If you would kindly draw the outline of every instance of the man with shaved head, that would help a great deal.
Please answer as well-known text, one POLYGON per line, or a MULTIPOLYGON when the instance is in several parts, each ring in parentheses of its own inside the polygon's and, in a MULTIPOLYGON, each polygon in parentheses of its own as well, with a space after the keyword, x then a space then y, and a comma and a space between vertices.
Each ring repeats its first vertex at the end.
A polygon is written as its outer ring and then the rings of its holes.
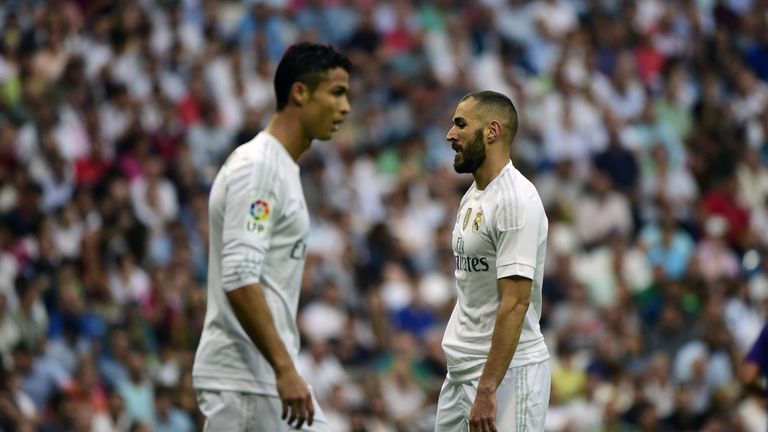
POLYGON ((541 313, 543 272, 548 223, 541 200, 533 184, 518 171, 510 160, 510 151, 518 126, 517 111, 509 98, 497 92, 483 91, 468 94, 459 102, 447 138, 455 152, 454 167, 458 173, 472 173, 475 181, 462 198, 452 237, 458 298, 441 344, 446 354, 448 373, 439 398, 435 432, 474 432, 543 431, 549 397, 551 376, 548 351, 539 324, 541 313))

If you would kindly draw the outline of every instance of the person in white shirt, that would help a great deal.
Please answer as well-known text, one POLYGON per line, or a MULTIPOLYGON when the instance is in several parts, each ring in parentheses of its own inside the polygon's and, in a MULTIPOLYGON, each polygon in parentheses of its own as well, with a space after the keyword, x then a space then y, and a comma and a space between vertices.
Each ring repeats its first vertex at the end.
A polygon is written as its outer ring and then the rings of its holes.
POLYGON ((309 226, 309 216, 300 181, 298 159, 310 146, 313 139, 329 140, 350 110, 348 95, 351 61, 330 47, 311 43, 299 43, 288 48, 277 68, 275 78, 277 109, 264 131, 235 150, 227 159, 214 180, 209 200, 210 240, 207 311, 202 336, 196 353, 192 374, 201 412, 206 416, 205 431, 281 431, 285 430, 328 431, 328 426, 309 388, 297 371, 296 364, 300 343, 296 318, 309 226))
POLYGON ((439 397, 435 431, 439 432, 460 431, 482 432, 493 431, 543 431, 549 399, 551 376, 548 351, 540 327, 542 288, 548 221, 540 198, 533 184, 518 171, 510 160, 510 151, 518 125, 516 108, 507 96, 496 92, 482 91, 468 94, 458 104, 447 139, 455 152, 454 167, 458 173, 472 173, 474 182, 462 199, 452 237, 458 299, 446 329, 442 344, 446 356, 448 373, 439 397))

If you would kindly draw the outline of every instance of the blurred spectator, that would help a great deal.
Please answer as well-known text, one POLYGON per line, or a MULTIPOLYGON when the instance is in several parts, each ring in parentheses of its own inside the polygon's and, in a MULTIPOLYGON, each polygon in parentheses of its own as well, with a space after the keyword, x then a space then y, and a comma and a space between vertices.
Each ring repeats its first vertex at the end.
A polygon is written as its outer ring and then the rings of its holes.
POLYGON ((307 352, 302 352, 297 361, 297 368, 306 378, 307 383, 311 386, 314 394, 320 401, 325 401, 329 400, 333 388, 345 384, 347 379, 346 373, 338 359, 332 355, 332 347, 326 341, 320 340, 315 340, 311 344, 307 352))
POLYGON ((123 399, 117 391, 110 391, 108 397, 108 411, 107 416, 99 416, 94 422, 92 426, 95 430, 102 431, 115 430, 119 431, 130 430, 132 422, 128 414, 125 410, 123 399))
POLYGON ((634 59, 630 52, 626 51, 618 54, 613 71, 610 77, 598 75, 594 78, 592 90, 596 98, 616 115, 620 121, 631 122, 637 119, 641 114, 646 102, 646 95, 638 78, 636 66, 634 59))
POLYGON ((123 329, 119 328, 115 328, 108 334, 109 348, 100 354, 98 361, 102 379, 104 379, 108 387, 113 388, 119 383, 128 379, 128 374, 127 365, 129 356, 130 344, 128 333, 123 329))
POLYGON ((146 161, 144 168, 144 175, 133 181, 130 186, 131 201, 138 220, 146 226, 156 231, 161 229, 161 225, 177 218, 178 214, 178 206, 176 189, 170 180, 164 177, 164 161, 159 157, 153 157, 146 161))
POLYGON ((639 240, 647 255, 648 263, 653 267, 661 268, 666 279, 680 280, 687 272, 690 261, 693 257, 695 249, 695 243, 692 237, 680 227, 674 216, 672 209, 667 206, 662 209, 658 221, 650 223, 643 227, 639 234, 639 240))
POLYGON ((573 164, 571 160, 566 159, 556 162, 552 170, 541 173, 537 176, 535 183, 538 190, 542 198, 542 202, 550 215, 555 216, 553 213, 558 211, 562 213, 562 217, 566 218, 568 222, 566 226, 570 228, 572 224, 572 220, 577 204, 584 193, 584 186, 577 177, 573 164))
POLYGON ((311 342, 326 342, 330 340, 337 340, 341 338, 343 329, 346 323, 346 315, 339 287, 331 281, 323 287, 320 298, 307 304, 299 317, 299 323, 303 333, 311 342))
POLYGON ((736 352, 744 352, 748 351, 751 345, 759 335, 764 322, 764 319, 760 311, 759 303, 750 297, 748 284, 743 281, 733 280, 728 289, 728 297, 723 307, 723 322, 727 326, 730 336, 733 340, 736 352))
POLYGON ((127 366, 127 378, 117 381, 116 388, 125 403, 125 409, 127 413, 132 419, 147 422, 153 421, 155 417, 155 404, 154 387, 149 378, 145 376, 144 363, 141 351, 133 350, 128 353, 127 366))
POLYGON ((560 66, 555 76, 555 90, 545 96, 542 102, 542 114, 547 123, 541 125, 544 148, 549 161, 557 162, 566 159, 572 162, 580 178, 584 178, 589 171, 589 164, 593 155, 605 149, 608 139, 606 129, 601 121, 599 109, 571 77, 567 75, 566 65, 560 66))
POLYGON ((387 409, 388 413, 395 422, 399 424, 404 424, 417 414, 419 410, 425 402, 425 395, 422 389, 420 389, 411 374, 408 362, 405 359, 401 358, 395 360, 394 366, 391 374, 384 377, 381 384, 382 397, 387 409))
POLYGON ((610 240, 588 252, 579 254, 574 257, 574 277, 588 288, 590 300, 599 307, 611 307, 634 294, 643 290, 650 285, 652 276, 651 267, 642 251, 633 245, 628 245, 627 237, 615 233, 610 240))
POLYGON ((216 106, 209 102, 202 105, 200 109, 200 121, 191 127, 188 134, 187 141, 190 150, 193 163, 200 177, 204 179, 207 183, 211 183, 217 167, 222 163, 229 150, 231 145, 230 136, 219 124, 219 116, 216 106))
POLYGON ((737 201, 738 195, 738 182, 735 175, 725 179, 709 193, 703 196, 701 202, 701 211, 704 218, 714 216, 704 221, 708 229, 714 230, 708 235, 716 237, 724 236, 729 245, 737 248, 743 245, 748 227, 750 215, 749 210, 737 201))
POLYGON ((642 389, 643 396, 654 405, 656 415, 661 418, 665 418, 673 412, 675 401, 675 385, 672 379, 671 368, 671 363, 668 355, 663 353, 658 353, 652 357, 645 374, 647 379, 642 389))
POLYGON ((97 364, 91 357, 84 355, 77 369, 74 373, 72 387, 68 390, 67 394, 75 403, 77 407, 103 415, 107 414, 108 408, 108 394, 101 380, 98 375, 97 364))
POLYGON ((768 416, 764 407, 765 403, 765 398, 763 392, 753 387, 749 387, 745 389, 745 395, 744 400, 740 401, 736 409, 736 414, 739 419, 747 430, 754 431, 763 430, 768 427, 768 416))
POLYGON ((62 206, 59 211, 59 216, 54 224, 53 232, 55 247, 61 254, 63 258, 73 260, 81 255, 81 248, 85 225, 79 219, 78 212, 73 202, 70 201, 62 206))
POLYGON ((112 296, 112 300, 121 305, 126 305, 130 302, 136 302, 143 303, 149 294, 150 285, 149 278, 144 270, 135 264, 135 259, 131 253, 124 253, 117 258, 114 268, 110 270, 109 277, 109 288, 112 296))
POLYGON ((583 395, 575 398, 566 403, 556 405, 548 412, 547 416, 545 430, 565 431, 570 430, 589 430, 599 428, 603 423, 603 408, 602 403, 595 398, 595 391, 599 378, 594 374, 587 374, 583 395))
POLYGON ((4 295, 0 294, 0 355, 2 355, 3 363, 6 364, 10 363, 10 356, 12 348, 19 342, 21 337, 20 330, 16 321, 14 320, 6 299, 4 295))
POLYGON ((725 327, 720 323, 711 323, 703 328, 701 338, 690 341, 679 350, 673 364, 673 376, 676 381, 682 383, 688 383, 698 388, 694 397, 694 410, 701 413, 706 409, 708 398, 717 390, 733 382, 733 374, 734 366, 731 359, 731 354, 728 349, 729 335, 725 327))
POLYGON ((603 323, 599 318, 599 312, 596 306, 590 301, 588 293, 583 284, 574 282, 567 287, 565 300, 555 305, 549 315, 551 328, 558 334, 569 333, 569 345, 580 348, 589 348, 595 345, 598 338, 603 330, 603 323))
POLYGON ((48 399, 55 394, 63 392, 69 388, 72 382, 71 377, 66 370, 56 360, 49 357, 39 356, 27 347, 20 343, 13 348, 12 354, 14 367, 20 378, 22 390, 34 401, 37 410, 42 411, 47 407, 48 399))
POLYGON ((693 178, 684 165, 671 165, 666 148, 660 145, 651 148, 644 162, 643 171, 640 188, 641 196, 644 201, 644 209, 646 218, 654 218, 659 206, 666 204, 670 206, 676 218, 687 220, 692 218, 691 209, 698 196, 698 189, 693 178))
POLYGON ((691 328, 686 323, 686 318, 683 310, 679 306, 667 301, 662 307, 658 314, 658 318, 652 324, 647 338, 648 344, 648 351, 651 353, 677 353, 680 348, 690 339, 692 332, 691 328))
POLYGON ((736 94, 730 106, 732 121, 742 124, 747 122, 759 116, 768 106, 768 86, 765 82, 761 82, 755 75, 754 71, 741 65, 736 72, 736 94))
POLYGON ((82 357, 90 351, 90 346, 80 327, 82 325, 77 316, 66 316, 62 321, 62 326, 60 335, 49 340, 45 348, 46 356, 56 360, 69 374, 73 374, 82 357))
POLYGON ((189 414, 175 406, 174 406, 170 390, 162 387, 158 387, 155 393, 155 405, 156 409, 155 418, 153 422, 153 430, 156 432, 192 432, 194 429, 194 425, 189 414))
POLYGON ((743 158, 737 169, 737 174, 738 188, 740 195, 740 200, 746 208, 753 211, 761 207, 768 196, 768 167, 760 161, 761 156, 756 148, 750 147, 745 150, 743 158))
POLYGON ((342 432, 350 432, 350 425, 347 419, 349 410, 347 406, 348 405, 344 398, 344 388, 339 385, 335 385, 330 391, 327 404, 324 407, 324 412, 327 423, 328 422, 330 430, 342 432))
POLYGON ((410 303, 405 307, 394 313, 394 317, 391 318, 392 324, 395 329, 407 331, 413 334, 420 339, 437 323, 437 315, 434 309, 425 303, 421 295, 416 286, 413 286, 414 293, 410 303))
POLYGON ((633 226, 630 208, 628 200, 614 189, 609 177, 605 173, 596 172, 592 175, 590 193, 577 203, 575 215, 575 225, 582 244, 589 246, 593 246, 607 240, 610 236, 615 234, 627 236, 631 233, 633 226))
MULTIPOLYGON (((695 410, 695 405, 696 389, 686 384, 679 384, 675 394, 675 405, 672 413, 662 420, 662 424, 666 427, 672 430, 699 430, 703 425, 705 416, 695 410)), ((706 391, 702 395, 707 396, 706 391)))
POLYGON ((604 117, 608 131, 608 140, 606 148, 594 156, 592 163, 597 170, 605 173, 610 177, 613 184, 622 192, 629 195, 631 200, 631 194, 637 186, 640 176, 639 165, 635 154, 630 151, 622 142, 620 134, 620 123, 609 114, 604 117))
POLYGON ((45 308, 40 299, 40 292, 48 287, 49 281, 45 276, 39 276, 33 279, 28 278, 20 275, 16 280, 15 287, 19 305, 14 317, 19 329, 20 337, 20 342, 29 347, 37 348, 42 347, 46 339, 49 324, 48 315, 45 308))
POLYGON ((731 278, 736 277, 740 269, 738 258, 735 252, 729 248, 726 242, 726 236, 729 229, 729 223, 727 219, 719 216, 712 216, 705 220, 705 228, 707 237, 701 241, 697 251, 697 264, 704 278, 708 281, 712 282, 721 278, 731 278))
POLYGON ((558 345, 557 360, 554 365, 552 375, 552 397, 555 404, 564 404, 577 397, 581 396, 585 388, 587 381, 587 375, 582 366, 579 365, 576 357, 577 351, 569 343, 565 342, 558 345))
POLYGON ((40 423, 43 414, 31 398, 21 387, 21 383, 17 375, 11 372, 3 374, 2 390, 0 392, 0 418, 0 422, 4 428, 21 430, 26 426, 32 428, 40 423))

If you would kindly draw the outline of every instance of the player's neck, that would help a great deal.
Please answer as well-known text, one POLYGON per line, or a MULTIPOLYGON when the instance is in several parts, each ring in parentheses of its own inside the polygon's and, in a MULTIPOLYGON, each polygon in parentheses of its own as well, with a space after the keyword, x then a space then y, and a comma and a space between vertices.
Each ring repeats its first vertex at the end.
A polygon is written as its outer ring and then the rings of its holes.
POLYGON ((300 157, 310 146, 312 139, 306 136, 303 129, 296 120, 296 117, 287 112, 283 111, 274 114, 264 131, 275 137, 286 149, 292 158, 297 162, 300 157))
POLYGON ((473 175, 477 189, 482 191, 495 179, 509 162, 509 158, 497 157, 493 157, 489 154, 483 163, 473 174, 473 175))

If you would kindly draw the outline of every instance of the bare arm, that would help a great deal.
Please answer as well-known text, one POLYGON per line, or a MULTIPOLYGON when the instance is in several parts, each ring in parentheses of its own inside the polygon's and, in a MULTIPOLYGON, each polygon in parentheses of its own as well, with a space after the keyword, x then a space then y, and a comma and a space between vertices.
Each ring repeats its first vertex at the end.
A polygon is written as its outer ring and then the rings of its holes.
POLYGON ((492 336, 492 340, 488 358, 479 381, 477 393, 470 417, 471 431, 496 431, 495 421, 496 407, 495 393, 507 371, 518 344, 527 310, 529 306, 532 280, 521 277, 510 277, 497 280, 500 299, 500 303, 492 336))
POLYGON ((479 382, 478 390, 495 392, 506 373, 512 358, 516 350, 522 330, 524 318, 529 306, 532 280, 520 277, 498 279, 498 288, 500 296, 500 305, 498 310, 488 359, 479 382))
POLYGON ((269 363, 275 372, 277 383, 277 390, 283 405, 282 416, 285 420, 289 410, 291 415, 287 423, 292 424, 298 418, 296 428, 300 428, 305 419, 310 426, 313 422, 314 410, 311 394, 306 384, 297 372, 290 356, 275 327, 272 315, 266 301, 262 287, 258 284, 250 284, 227 293, 227 297, 235 315, 245 331, 253 342, 269 363))

